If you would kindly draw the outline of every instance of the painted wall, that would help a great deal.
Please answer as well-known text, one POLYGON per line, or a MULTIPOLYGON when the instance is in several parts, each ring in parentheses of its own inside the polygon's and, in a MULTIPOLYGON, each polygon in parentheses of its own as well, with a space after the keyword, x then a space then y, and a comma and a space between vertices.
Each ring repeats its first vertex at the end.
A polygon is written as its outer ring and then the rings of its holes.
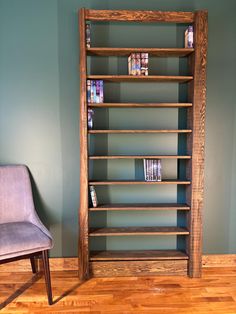
MULTIPOLYGON (((186 10, 209 9, 209 29, 206 138, 206 179, 204 213, 204 253, 236 253, 236 201, 235 197, 236 181, 236 108, 235 103, 236 43, 234 39, 236 35, 236 23, 234 16, 236 5, 235 0, 227 0, 223 2, 219 0, 181 0, 177 2, 173 0, 124 1, 68 0, 0 0, 0 163, 23 163, 29 166, 34 182, 34 191, 39 214, 54 236, 55 246, 52 252, 52 256, 76 256, 77 250, 79 187, 79 86, 78 63, 79 58, 78 43, 77 10, 81 7, 104 9, 143 9, 166 10, 186 10)), ((131 27, 124 38, 124 32, 115 25, 105 30, 105 26, 99 26, 96 41, 102 40, 110 44, 128 41, 128 35, 133 36, 134 44, 138 45, 139 37, 131 27)), ((107 97, 131 98, 133 85, 129 88, 116 86, 116 95, 108 92, 107 97)), ((123 63, 116 60, 103 61, 107 71, 123 71, 123 63)), ((121 118, 116 110, 105 114, 106 122, 115 125, 121 118)), ((171 124, 176 116, 175 110, 170 114, 163 109, 160 121, 171 124)), ((167 36, 157 37, 164 44, 167 39, 176 40, 177 32, 175 28, 171 34, 168 26, 164 31, 167 36)), ((166 64, 158 64, 160 69, 178 70, 178 64, 173 60, 166 64)), ((123 224, 123 219, 119 215, 106 217, 108 224, 123 224)), ((126 164, 123 169, 132 169, 129 175, 137 175, 137 164, 126 164)), ((153 40, 158 40, 153 29, 152 36, 143 36, 142 40, 151 45, 153 40)), ((137 219, 137 224, 145 218, 149 224, 155 217, 141 215, 137 219)), ((169 218, 174 224, 175 218, 161 215, 160 219, 164 225, 169 218)), ((111 138, 103 140, 108 151, 112 149, 111 138)), ((175 97, 178 92, 172 85, 169 97, 175 97)), ((110 163, 104 174, 111 170, 116 171, 117 167, 110 163)), ((100 70, 91 59, 91 68, 94 72, 100 70)), ((105 245, 121 246, 115 240, 109 241, 105 245)), ((153 114, 150 112, 141 114, 149 121, 153 114)), ((166 240, 159 245, 173 245, 172 240, 166 240)), ((107 196, 116 199, 117 195, 110 191, 107 196)), ((150 86, 150 98, 154 95, 154 87, 150 86)), ((171 170, 174 176, 176 167, 172 165, 171 170)), ((174 144, 176 139, 170 139, 169 145, 174 144)), ((148 196, 153 198, 155 191, 151 191, 148 196)), ((170 191, 166 191, 165 197, 170 197, 170 191)), ((129 240, 127 248, 135 243, 129 240)), ((131 222, 131 216, 127 216, 125 220, 131 222)), ((117 145, 121 144, 121 139, 117 138, 117 145)), ((98 216, 96 223, 101 223, 98 216)))

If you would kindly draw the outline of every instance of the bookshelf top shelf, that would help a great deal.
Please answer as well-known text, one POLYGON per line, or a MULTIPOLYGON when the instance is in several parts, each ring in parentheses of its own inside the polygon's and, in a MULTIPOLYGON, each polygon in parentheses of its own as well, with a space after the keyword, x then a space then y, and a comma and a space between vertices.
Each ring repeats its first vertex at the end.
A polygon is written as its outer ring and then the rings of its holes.
POLYGON ((132 53, 150 53, 148 54, 152 56, 165 57, 184 57, 189 55, 194 52, 194 48, 123 48, 103 47, 90 47, 92 48, 87 48, 87 55, 94 56, 128 56, 132 53))
POLYGON ((85 9, 85 20, 95 21, 99 21, 104 22, 102 21, 135 22, 152 22, 173 23, 194 23, 194 12, 181 12, 169 11, 135 10, 101 10, 85 9))

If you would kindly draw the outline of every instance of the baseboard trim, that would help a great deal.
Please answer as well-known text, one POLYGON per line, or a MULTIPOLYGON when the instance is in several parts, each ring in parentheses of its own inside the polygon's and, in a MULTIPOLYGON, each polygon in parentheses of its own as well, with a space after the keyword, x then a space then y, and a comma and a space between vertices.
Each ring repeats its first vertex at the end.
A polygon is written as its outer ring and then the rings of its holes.
MULTIPOLYGON (((212 267, 236 267, 236 254, 213 254, 209 255, 203 255, 202 260, 202 264, 203 268, 212 267)), ((51 271, 78 271, 78 258, 74 257, 70 258, 50 258, 50 267, 51 271)), ((5 273, 10 272, 18 272, 31 271, 31 266, 29 260, 18 260, 20 261, 13 262, 6 264, 0 265, 0 271, 5 273)), ((39 262, 39 268, 40 266, 40 260, 39 262)))

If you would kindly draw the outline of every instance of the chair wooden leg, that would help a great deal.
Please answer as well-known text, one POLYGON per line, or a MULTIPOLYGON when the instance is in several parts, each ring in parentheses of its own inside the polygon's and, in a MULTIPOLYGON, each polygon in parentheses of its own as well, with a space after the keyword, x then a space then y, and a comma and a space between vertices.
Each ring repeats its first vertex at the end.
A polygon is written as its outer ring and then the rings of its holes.
POLYGON ((48 250, 44 250, 46 251, 42 251, 42 255, 44 271, 46 287, 48 297, 48 301, 49 305, 51 305, 53 304, 52 295, 51 283, 50 274, 49 262, 48 255, 48 250))
POLYGON ((34 257, 30 257, 30 259, 32 271, 34 274, 37 272, 36 261, 35 262, 35 257, 33 256, 34 257))

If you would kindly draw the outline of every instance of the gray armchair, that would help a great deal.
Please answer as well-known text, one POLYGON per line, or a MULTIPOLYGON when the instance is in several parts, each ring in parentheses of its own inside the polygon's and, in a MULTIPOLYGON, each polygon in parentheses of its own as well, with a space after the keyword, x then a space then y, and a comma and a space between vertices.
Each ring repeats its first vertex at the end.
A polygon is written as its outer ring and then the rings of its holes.
POLYGON ((52 298, 50 274, 48 255, 48 250, 52 248, 53 244, 52 237, 47 229, 40 220, 35 210, 30 179, 28 170, 26 166, 21 165, 17 166, 0 166, 0 264, 9 262, 24 258, 30 258, 33 273, 36 273, 35 256, 41 255, 43 260, 44 272, 48 299, 48 303, 52 305, 52 298))

